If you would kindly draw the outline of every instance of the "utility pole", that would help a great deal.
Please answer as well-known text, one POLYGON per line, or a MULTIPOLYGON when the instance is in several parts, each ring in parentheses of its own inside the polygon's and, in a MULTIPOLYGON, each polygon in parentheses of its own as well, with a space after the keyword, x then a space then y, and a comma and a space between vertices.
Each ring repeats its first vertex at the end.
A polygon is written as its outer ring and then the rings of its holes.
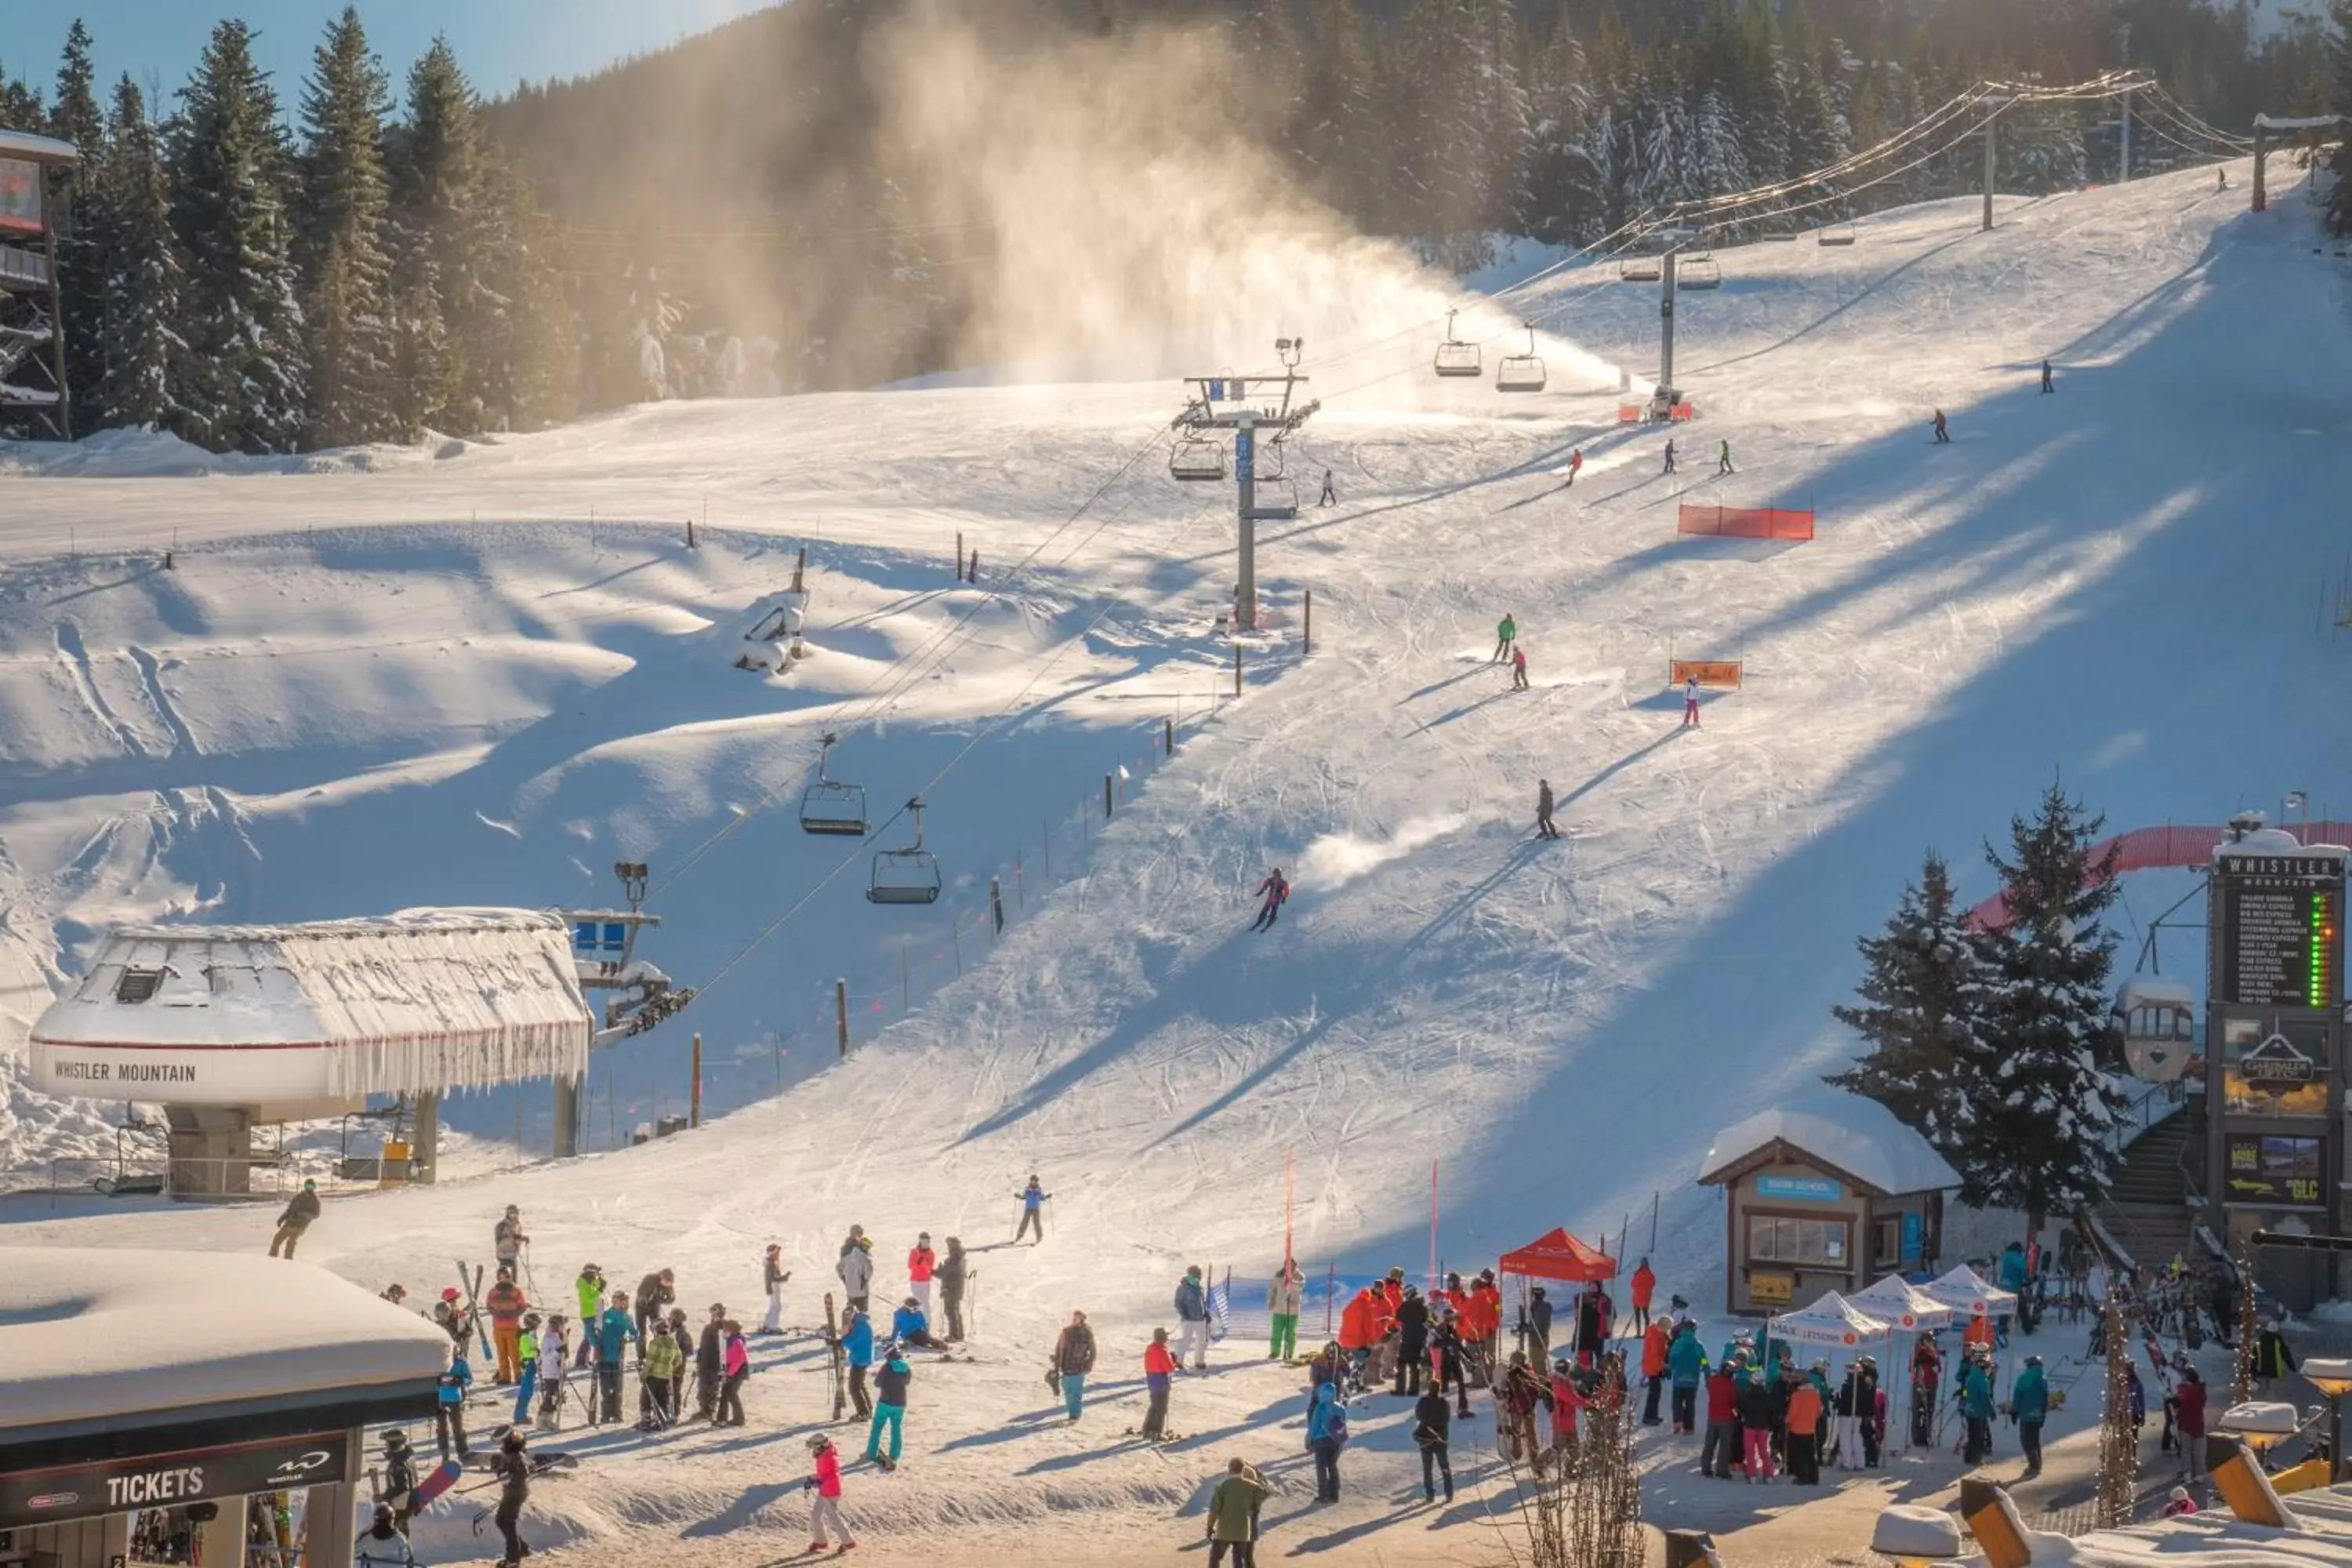
POLYGON ((1993 203, 1997 165, 1997 122, 1999 111, 2013 100, 2004 96, 1981 100, 1990 110, 1984 125, 1982 217, 1981 232, 1990 232, 1994 226, 1993 203))
MULTIPOLYGON (((2135 82, 2128 79, 2121 95, 2120 160, 2120 183, 2128 184, 2131 178, 2132 120, 2132 97, 2135 82)), ((2123 63, 2128 69, 2130 50, 2130 24, 2126 22, 2121 26, 2123 63)))
POLYGON ((1260 434, 1269 432, 1276 446, 1319 410, 1319 402, 1295 404, 1297 393, 1309 379, 1297 372, 1305 340, 1282 338, 1276 344, 1284 367, 1281 374, 1250 376, 1198 376, 1186 378, 1194 394, 1171 426, 1195 435, 1205 430, 1234 430, 1238 497, 1239 553, 1234 615, 1235 629, 1255 630, 1256 626, 1255 525, 1260 521, 1291 521, 1297 516, 1296 504, 1257 505, 1255 458, 1260 434), (1279 385, 1283 393, 1278 405, 1255 406, 1249 400, 1252 385, 1279 385), (1218 408, 1220 401, 1239 405, 1218 408))
POLYGON ((1661 371, 1655 401, 1665 405, 1670 409, 1678 399, 1675 385, 1675 311, 1680 246, 1676 245, 1666 251, 1663 258, 1660 313, 1661 324, 1661 371))

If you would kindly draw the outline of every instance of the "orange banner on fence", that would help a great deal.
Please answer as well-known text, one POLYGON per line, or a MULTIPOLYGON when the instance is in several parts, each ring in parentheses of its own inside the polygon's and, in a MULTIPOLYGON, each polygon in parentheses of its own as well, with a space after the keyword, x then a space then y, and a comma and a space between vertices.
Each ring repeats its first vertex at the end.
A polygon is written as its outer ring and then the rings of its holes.
POLYGON ((1643 417, 1643 410, 1639 405, 1621 405, 1618 409, 1618 422, 1622 424, 1639 423, 1643 417))
POLYGON ((1806 542, 1814 539, 1814 515, 1812 511, 1773 508, 1735 508, 1686 505, 1678 508, 1678 531, 1684 534, 1806 542))
POLYGON ((1740 660, 1706 660, 1675 658, 1670 660, 1669 687, 1679 687, 1694 675, 1703 689, 1737 690, 1742 687, 1743 666, 1740 660))

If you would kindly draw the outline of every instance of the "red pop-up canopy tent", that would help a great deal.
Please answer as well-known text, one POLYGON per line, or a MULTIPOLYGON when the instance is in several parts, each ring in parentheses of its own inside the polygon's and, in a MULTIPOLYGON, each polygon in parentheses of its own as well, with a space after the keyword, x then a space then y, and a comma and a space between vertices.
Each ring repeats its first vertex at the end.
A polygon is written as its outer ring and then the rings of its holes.
POLYGON ((1617 1262, 1600 1250, 1579 1240, 1563 1228, 1557 1228, 1528 1245, 1504 1255, 1499 1265, 1504 1274, 1581 1283, 1606 1280, 1618 1274, 1617 1262))

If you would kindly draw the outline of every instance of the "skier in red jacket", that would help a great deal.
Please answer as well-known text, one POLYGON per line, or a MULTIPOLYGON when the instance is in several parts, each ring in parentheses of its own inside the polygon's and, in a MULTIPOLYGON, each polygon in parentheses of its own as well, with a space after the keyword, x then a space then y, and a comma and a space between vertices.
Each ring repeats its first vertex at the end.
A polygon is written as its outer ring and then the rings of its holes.
POLYGON ((1276 921, 1280 910, 1289 895, 1289 885, 1277 866, 1255 890, 1265 900, 1258 917, 1251 929, 1255 931, 1269 931, 1276 921))

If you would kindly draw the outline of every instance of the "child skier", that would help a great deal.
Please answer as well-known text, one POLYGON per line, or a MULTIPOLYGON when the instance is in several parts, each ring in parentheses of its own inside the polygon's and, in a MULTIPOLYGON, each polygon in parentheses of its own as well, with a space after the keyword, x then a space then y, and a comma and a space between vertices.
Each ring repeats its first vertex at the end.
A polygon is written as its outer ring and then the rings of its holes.
POLYGON ((1699 684, 1696 673, 1687 676, 1684 684, 1685 707, 1683 723, 1684 728, 1701 727, 1700 711, 1699 684))
POLYGON ((1523 690, 1530 689, 1527 670, 1527 660, 1523 650, 1515 647, 1512 654, 1513 690, 1523 690))
POLYGON ((1043 1191, 1037 1175, 1032 1173, 1023 1192, 1015 1195, 1023 1205, 1022 1217, 1013 1240, 1015 1245, 1034 1229, 1036 1242, 1043 1242, 1042 1204, 1052 1196, 1043 1191))
POLYGON ((829 1437, 820 1434, 806 1440, 813 1458, 814 1473, 803 1481, 803 1490, 815 1492, 811 1510, 811 1541, 807 1551, 813 1553, 831 1550, 845 1553, 857 1544, 847 1530, 840 1507, 843 1489, 838 1456, 829 1437), (829 1548, 829 1533, 839 1535, 839 1546, 829 1548))
POLYGON ((539 1337, 537 1384, 540 1405, 537 1421, 540 1430, 553 1432, 560 1429, 560 1415, 567 1373, 567 1320, 560 1314, 550 1317, 539 1337))
POLYGON ((1254 932, 1270 930, 1276 921, 1280 909, 1286 900, 1289 891, 1289 885, 1277 866, 1255 890, 1265 900, 1258 916, 1252 928, 1254 932))

